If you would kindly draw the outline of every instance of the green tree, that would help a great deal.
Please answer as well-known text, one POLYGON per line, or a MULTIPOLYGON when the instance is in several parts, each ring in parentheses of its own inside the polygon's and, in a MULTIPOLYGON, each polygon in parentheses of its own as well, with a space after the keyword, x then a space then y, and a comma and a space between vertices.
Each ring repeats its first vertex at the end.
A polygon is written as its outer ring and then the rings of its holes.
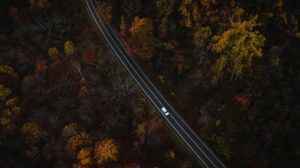
POLYGON ((211 51, 218 53, 220 55, 213 69, 215 73, 214 82, 224 75, 225 70, 231 73, 231 78, 235 77, 239 77, 242 75, 243 71, 250 68, 252 64, 254 58, 263 56, 262 49, 264 45, 265 38, 260 32, 254 29, 258 26, 257 20, 258 16, 256 16, 247 21, 236 21, 238 22, 231 21, 231 28, 220 35, 213 36, 213 41, 211 45, 211 51))

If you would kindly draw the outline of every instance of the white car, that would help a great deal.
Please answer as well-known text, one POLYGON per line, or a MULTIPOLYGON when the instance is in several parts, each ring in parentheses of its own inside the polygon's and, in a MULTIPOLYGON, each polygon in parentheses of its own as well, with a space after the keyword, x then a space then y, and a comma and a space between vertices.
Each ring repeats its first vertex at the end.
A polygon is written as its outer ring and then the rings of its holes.
POLYGON ((163 113, 167 116, 169 115, 169 113, 165 107, 162 107, 161 109, 163 113))

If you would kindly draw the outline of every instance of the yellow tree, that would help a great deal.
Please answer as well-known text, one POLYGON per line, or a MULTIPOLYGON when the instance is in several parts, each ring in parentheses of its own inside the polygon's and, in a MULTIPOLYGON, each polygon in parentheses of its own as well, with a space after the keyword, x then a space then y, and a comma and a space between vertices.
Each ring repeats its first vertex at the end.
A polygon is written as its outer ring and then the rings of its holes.
POLYGON ((48 49, 48 55, 54 60, 56 60, 59 56, 60 53, 58 49, 56 48, 58 47, 52 47, 48 49))
POLYGON ((78 151, 81 147, 86 146, 92 144, 92 141, 90 135, 85 132, 81 132, 75 135, 70 138, 69 139, 65 147, 66 151, 67 151, 71 154, 73 154, 71 155, 78 153, 75 151, 78 151))
POLYGON ((112 161, 116 161, 117 159, 118 153, 118 149, 117 145, 113 139, 108 139, 106 140, 100 141, 95 144, 94 155, 96 156, 94 156, 98 165, 103 165, 107 163, 108 162, 112 161))
POLYGON ((137 16, 138 17, 135 17, 130 28, 131 36, 131 40, 132 46, 137 53, 139 54, 142 59, 148 59, 152 58, 154 50, 155 50, 155 44, 156 40, 154 36, 153 35, 153 23, 151 18, 141 18, 137 16))
POLYGON ((79 160, 81 165, 85 166, 89 166, 92 165, 92 149, 90 148, 83 148, 78 152, 77 157, 78 161, 79 160))
POLYGON ((34 122, 28 122, 24 124, 21 131, 22 131, 22 132, 25 136, 28 141, 32 143, 36 143, 40 141, 45 135, 42 129, 39 124, 38 124, 34 122))
POLYGON ((5 101, 11 94, 11 90, 8 88, 7 88, 4 86, 0 84, 0 99, 1 101, 5 101))
POLYGON ((190 28, 192 27, 192 21, 191 8, 193 0, 183 0, 179 8, 179 10, 183 18, 181 22, 182 22, 182 23, 185 27, 190 28))
POLYGON ((123 14, 120 19, 120 25, 119 29, 120 27, 120 32, 122 36, 126 36, 127 28, 126 24, 125 17, 123 14))
POLYGON ((212 44, 210 49, 214 52, 218 53, 220 55, 213 69, 215 74, 214 81, 216 82, 219 78, 223 76, 225 70, 231 73, 231 78, 236 77, 240 77, 243 71, 251 67, 254 58, 260 57, 263 55, 262 50, 265 41, 265 37, 261 33, 255 29, 258 25, 257 20, 258 16, 256 16, 247 21, 231 21, 231 28, 220 35, 214 36, 212 44))
POLYGON ((70 56, 74 54, 75 50, 75 49, 74 45, 72 41, 66 41, 64 44, 64 51, 67 56, 70 56))
POLYGON ((0 73, 3 74, 12 75, 10 76, 16 77, 17 76, 14 69, 10 66, 8 65, 3 65, 5 66, 0 66, 0 73))

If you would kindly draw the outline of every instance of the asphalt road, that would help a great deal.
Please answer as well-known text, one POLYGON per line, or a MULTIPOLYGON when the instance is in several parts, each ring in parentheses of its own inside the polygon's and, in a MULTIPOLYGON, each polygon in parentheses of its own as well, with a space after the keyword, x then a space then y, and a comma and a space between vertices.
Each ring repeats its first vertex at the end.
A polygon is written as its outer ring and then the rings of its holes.
POLYGON ((167 101, 144 73, 142 70, 130 55, 122 44, 121 40, 119 38, 114 32, 110 26, 104 22, 98 15, 95 8, 96 2, 93 0, 85 0, 89 14, 93 21, 96 25, 99 31, 117 58, 121 63, 136 82, 145 95, 148 99, 154 106, 158 110, 165 121, 175 133, 177 136, 195 156, 200 162, 203 167, 212 168, 221 168, 226 167, 221 161, 212 151, 194 132, 180 116, 176 111, 167 101), (163 106, 168 111, 168 115, 162 111, 163 106))

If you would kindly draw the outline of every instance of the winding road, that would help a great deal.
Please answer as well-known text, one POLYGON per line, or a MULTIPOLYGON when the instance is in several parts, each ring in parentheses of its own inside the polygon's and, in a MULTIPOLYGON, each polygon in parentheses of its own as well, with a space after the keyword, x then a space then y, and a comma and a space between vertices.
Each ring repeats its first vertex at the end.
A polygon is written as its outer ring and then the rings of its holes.
POLYGON ((93 0, 85 0, 88 12, 92 20, 96 25, 99 31, 117 58, 125 68, 138 85, 148 99, 159 112, 168 126, 174 131, 177 136, 195 156, 200 162, 203 167, 210 168, 225 168, 225 166, 222 162, 212 151, 196 134, 180 116, 176 111, 167 101, 149 79, 135 61, 130 55, 123 45, 120 39, 114 32, 111 27, 102 20, 97 13, 95 8, 96 2, 93 0))

